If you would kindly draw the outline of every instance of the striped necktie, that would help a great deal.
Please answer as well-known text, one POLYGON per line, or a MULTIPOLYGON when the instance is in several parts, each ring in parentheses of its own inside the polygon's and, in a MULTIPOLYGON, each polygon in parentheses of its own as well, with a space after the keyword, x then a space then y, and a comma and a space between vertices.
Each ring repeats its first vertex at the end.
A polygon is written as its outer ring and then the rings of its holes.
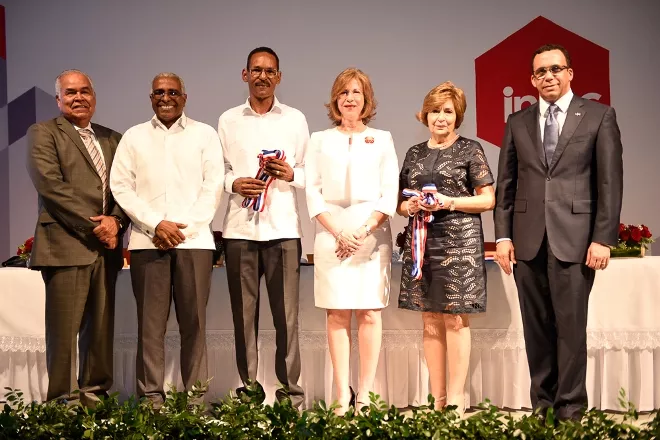
POLYGON ((107 211, 109 194, 109 183, 105 164, 100 152, 94 143, 94 133, 89 129, 85 128, 78 131, 82 139, 93 162, 97 172, 102 181, 103 201, 103 210, 102 214, 106 215, 107 211))

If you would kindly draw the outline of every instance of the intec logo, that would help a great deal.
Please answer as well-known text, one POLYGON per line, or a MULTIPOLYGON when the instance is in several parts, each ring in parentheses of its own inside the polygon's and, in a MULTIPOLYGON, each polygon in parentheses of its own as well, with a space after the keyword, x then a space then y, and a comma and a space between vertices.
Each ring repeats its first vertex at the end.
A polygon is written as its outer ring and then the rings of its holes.
POLYGON ((574 75, 571 85, 573 92, 584 97, 609 105, 610 101, 609 72, 609 51, 602 47, 562 27, 543 17, 539 16, 495 46, 475 59, 477 136, 499 147, 504 134, 505 124, 509 115, 537 101, 538 93, 531 83, 531 58, 534 51, 542 45, 551 43, 563 45, 571 55, 574 75))

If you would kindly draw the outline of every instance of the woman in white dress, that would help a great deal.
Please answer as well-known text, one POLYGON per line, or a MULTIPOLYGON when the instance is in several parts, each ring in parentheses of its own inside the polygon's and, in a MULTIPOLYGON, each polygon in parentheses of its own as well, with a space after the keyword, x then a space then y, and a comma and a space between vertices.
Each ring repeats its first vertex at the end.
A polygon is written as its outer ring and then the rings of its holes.
POLYGON ((315 277, 315 306, 327 309, 327 327, 329 350, 333 366, 337 400, 340 406, 337 412, 342 415, 357 400, 358 408, 369 402, 369 393, 372 389, 379 357, 382 334, 381 309, 389 304, 392 243, 389 219, 395 212, 398 195, 398 164, 391 133, 371 128, 366 125, 374 116, 376 103, 369 78, 361 70, 350 68, 339 74, 332 87, 328 115, 335 128, 312 134, 306 156, 306 188, 308 211, 316 226, 314 253, 315 277), (359 351, 359 380, 357 397, 349 385, 349 368, 352 313, 354 309, 357 318, 359 351))

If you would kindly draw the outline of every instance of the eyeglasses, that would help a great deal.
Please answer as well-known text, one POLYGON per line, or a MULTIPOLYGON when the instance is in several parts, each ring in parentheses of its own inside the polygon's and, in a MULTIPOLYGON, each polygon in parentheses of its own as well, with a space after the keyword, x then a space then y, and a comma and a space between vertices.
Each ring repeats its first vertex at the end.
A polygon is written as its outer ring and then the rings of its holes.
POLYGON ((173 98, 179 97, 183 95, 179 90, 173 89, 163 90, 165 89, 156 89, 158 90, 153 90, 151 96, 154 98, 160 99, 165 95, 167 95, 173 98))
POLYGON ((279 72, 277 69, 267 68, 268 69, 258 68, 250 68, 249 71, 252 77, 256 78, 260 77, 262 73, 265 73, 266 77, 271 79, 275 77, 279 72))
POLYGON ((549 71, 553 76, 555 76, 564 70, 569 68, 568 66, 564 66, 554 65, 547 68, 546 67, 542 67, 534 71, 533 75, 539 80, 544 78, 549 71))

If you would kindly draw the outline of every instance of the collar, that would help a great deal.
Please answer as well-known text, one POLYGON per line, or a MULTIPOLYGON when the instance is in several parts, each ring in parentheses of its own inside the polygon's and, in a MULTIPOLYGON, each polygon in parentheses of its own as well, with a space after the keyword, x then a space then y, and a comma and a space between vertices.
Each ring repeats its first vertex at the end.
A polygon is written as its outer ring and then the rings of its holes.
POLYGON ((90 130, 95 136, 95 133, 92 127, 91 123, 89 123, 87 127, 80 127, 74 124, 72 124, 76 131, 79 131, 83 129, 87 129, 90 130))
MULTIPOLYGON (((182 127, 180 128, 185 129, 187 125, 187 117, 184 111, 181 116, 170 128, 177 126, 182 127)), ((169 130, 157 117, 155 113, 151 120, 152 125, 154 128, 159 126, 165 130, 169 130)))
MULTIPOLYGON (((262 116, 255 112, 252 108, 250 104, 249 97, 248 97, 245 103, 241 106, 242 114, 245 115, 257 115, 262 116)), ((277 113, 282 114, 282 106, 275 95, 273 104, 271 109, 266 114, 273 112, 273 113, 277 113)))
MULTIPOLYGON (((554 104, 556 104, 559 108, 562 113, 566 113, 570 104, 571 100, 572 100, 574 95, 571 89, 569 88, 568 92, 557 100, 554 104)), ((539 113, 541 117, 545 117, 547 111, 551 103, 548 102, 540 98, 539 103, 539 113)))

